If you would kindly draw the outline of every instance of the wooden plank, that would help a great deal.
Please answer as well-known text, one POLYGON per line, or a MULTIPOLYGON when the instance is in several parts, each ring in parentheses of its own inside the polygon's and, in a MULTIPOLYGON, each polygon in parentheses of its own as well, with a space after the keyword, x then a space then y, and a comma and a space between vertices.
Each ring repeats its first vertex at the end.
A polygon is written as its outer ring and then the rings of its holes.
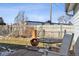
POLYGON ((76 42, 74 46, 74 51, 76 56, 79 56, 79 37, 78 37, 76 42))

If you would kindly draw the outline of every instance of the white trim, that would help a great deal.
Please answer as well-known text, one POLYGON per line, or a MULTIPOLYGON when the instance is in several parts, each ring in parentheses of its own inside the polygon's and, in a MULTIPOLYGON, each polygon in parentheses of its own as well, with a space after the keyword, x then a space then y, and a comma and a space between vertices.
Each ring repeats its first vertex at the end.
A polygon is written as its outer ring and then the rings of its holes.
POLYGON ((74 45, 79 35, 79 9, 76 14, 73 16, 71 20, 73 24, 74 32, 74 37, 72 45, 74 45))

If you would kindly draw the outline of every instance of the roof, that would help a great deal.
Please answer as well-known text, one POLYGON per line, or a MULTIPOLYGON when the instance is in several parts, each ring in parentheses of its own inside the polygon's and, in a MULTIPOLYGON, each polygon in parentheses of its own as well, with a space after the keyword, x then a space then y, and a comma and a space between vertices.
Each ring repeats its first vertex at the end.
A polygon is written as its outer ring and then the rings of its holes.
POLYGON ((67 15, 72 16, 74 16, 79 9, 79 3, 66 3, 65 6, 65 10, 67 15))
POLYGON ((76 4, 77 3, 67 3, 65 4, 66 10, 66 12, 72 11, 74 8, 76 4))
MULTIPOLYGON (((33 21, 27 21, 26 20, 27 24, 32 25, 37 25, 46 24, 50 24, 49 22, 45 22, 33 21)), ((71 23, 67 24, 63 23, 51 23, 52 26, 53 25, 61 25, 59 24, 66 25, 74 25, 71 23)))
POLYGON ((0 17, 0 25, 6 25, 6 22, 5 24, 2 17, 0 17))

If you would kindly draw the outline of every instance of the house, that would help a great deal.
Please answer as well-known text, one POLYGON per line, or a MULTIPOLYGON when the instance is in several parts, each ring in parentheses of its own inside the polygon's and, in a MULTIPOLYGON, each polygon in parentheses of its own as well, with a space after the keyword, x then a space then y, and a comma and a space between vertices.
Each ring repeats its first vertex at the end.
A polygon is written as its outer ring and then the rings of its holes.
POLYGON ((79 3, 66 3, 65 6, 66 6, 65 11, 66 9, 66 14, 70 16, 74 16, 71 18, 71 22, 73 23, 74 32, 73 30, 74 35, 75 33, 72 45, 74 45, 79 35, 79 3))
POLYGON ((35 29, 36 27, 36 29, 39 33, 42 37, 43 35, 40 34, 43 34, 42 30, 45 30, 45 34, 44 37, 57 38, 63 38, 64 32, 66 29, 66 32, 70 33, 73 32, 73 26, 72 28, 73 24, 71 23, 66 24, 64 23, 51 23, 50 25, 50 22, 46 22, 32 21, 26 21, 28 26, 31 27, 29 26, 33 26, 35 29), (62 25, 61 26, 61 24, 62 24, 62 25))
POLYGON ((4 35, 3 32, 6 32, 4 30, 6 23, 5 24, 2 17, 0 17, 0 35, 4 35))
POLYGON ((0 25, 6 25, 6 22, 5 24, 2 17, 0 17, 0 25))

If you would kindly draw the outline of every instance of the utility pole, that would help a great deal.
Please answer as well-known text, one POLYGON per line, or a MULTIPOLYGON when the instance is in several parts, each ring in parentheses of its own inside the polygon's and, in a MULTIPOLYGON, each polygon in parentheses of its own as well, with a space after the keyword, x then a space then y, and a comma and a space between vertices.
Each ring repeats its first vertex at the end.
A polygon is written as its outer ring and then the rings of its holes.
POLYGON ((52 17, 52 3, 50 3, 50 23, 51 25, 52 17))

